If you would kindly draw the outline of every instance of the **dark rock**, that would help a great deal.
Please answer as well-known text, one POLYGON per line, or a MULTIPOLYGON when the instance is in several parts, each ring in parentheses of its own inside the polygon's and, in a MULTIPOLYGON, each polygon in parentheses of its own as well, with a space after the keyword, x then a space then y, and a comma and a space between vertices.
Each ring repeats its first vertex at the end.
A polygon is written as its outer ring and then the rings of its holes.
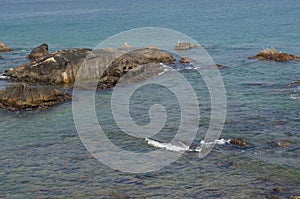
POLYGON ((175 45, 175 50, 188 50, 192 48, 192 45, 190 43, 184 42, 177 42, 176 47, 175 45))
POLYGON ((291 61, 292 60, 299 60, 300 58, 300 57, 295 55, 283 53, 277 51, 276 49, 272 48, 268 48, 261 51, 255 56, 252 56, 248 58, 250 59, 267 60, 279 62, 291 61))
POLYGON ((270 144, 271 146, 276 147, 280 147, 285 148, 291 146, 293 143, 290 141, 286 139, 277 139, 270 142, 270 144))
POLYGON ((180 62, 181 63, 186 64, 190 63, 194 61, 192 58, 186 57, 181 57, 180 62))
POLYGON ((45 44, 45 43, 41 45, 34 48, 31 52, 27 57, 27 59, 34 60, 38 59, 45 56, 49 54, 48 49, 48 44, 45 44))
POLYGON ((293 82, 288 84, 289 87, 293 87, 298 86, 300 85, 300 80, 299 80, 295 82, 293 82))
POLYGON ((10 80, 14 81, 23 82, 44 84, 55 85, 70 84, 74 82, 76 73, 81 64, 83 60, 91 50, 89 49, 72 49, 68 50, 63 50, 52 53, 39 59, 23 65, 5 71, 4 76, 8 76, 10 80))
POLYGON ((273 191, 277 193, 279 193, 283 190, 281 188, 277 187, 272 189, 274 190, 273 191))
POLYGON ((2 42, 0 40, 0 52, 8 52, 12 51, 12 49, 2 42))
POLYGON ((56 104, 64 102, 68 100, 71 100, 71 96, 65 92, 54 88, 48 87, 43 87, 29 86, 26 84, 19 84, 15 85, 11 85, 6 88, 6 90, 0 90, 0 108, 5 108, 12 111, 15 110, 19 110, 33 108, 43 108, 55 105, 56 104))
POLYGON ((246 142, 247 141, 242 138, 238 138, 236 139, 231 139, 229 142, 230 144, 241 147, 246 147, 250 145, 246 142))

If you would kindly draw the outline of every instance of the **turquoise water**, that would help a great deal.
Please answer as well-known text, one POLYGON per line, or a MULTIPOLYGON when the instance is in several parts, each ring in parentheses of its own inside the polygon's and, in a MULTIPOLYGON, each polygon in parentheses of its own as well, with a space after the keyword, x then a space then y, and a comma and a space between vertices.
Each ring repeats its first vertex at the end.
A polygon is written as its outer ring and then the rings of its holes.
MULTIPOLYGON (((44 42, 48 43, 51 51, 65 48, 82 47, 92 48, 111 35, 134 28, 150 26, 170 28, 185 33, 203 45, 215 62, 230 67, 221 71, 227 94, 227 116, 221 138, 228 139, 243 137, 251 143, 252 147, 245 149, 236 148, 228 145, 216 145, 211 153, 204 159, 199 159, 196 153, 186 153, 178 160, 169 166, 161 170, 144 174, 129 174, 116 171, 100 163, 90 155, 81 142, 75 128, 70 102, 46 110, 11 113, 0 109, 0 198, 111 198, 115 193, 133 198, 265 198, 270 195, 286 198, 291 195, 300 195, 300 118, 299 99, 292 99, 291 95, 300 93, 299 87, 289 88, 286 84, 300 79, 300 62, 277 63, 264 61, 248 60, 247 57, 255 54, 264 47, 274 47, 281 51, 300 55, 300 1, 256 1, 246 2, 230 0, 226 1, 191 1, 175 1, 165 0, 156 2, 143 0, 125 1, 68 0, 64 1, 36 0, 1 0, 0 5, 0 39, 16 50, 11 53, 0 53, 0 73, 6 69, 26 62, 25 57, 32 48, 44 42), (293 143, 287 148, 273 147, 268 143, 275 139, 288 139, 293 143), (271 190, 277 187, 283 188, 280 194, 271 190)), ((154 149, 144 141, 126 136, 115 126, 109 109, 111 91, 96 93, 97 115, 108 135, 114 143, 128 150, 144 151, 154 149)), ((161 96, 166 97, 157 101, 167 105, 171 113, 163 133, 155 138, 165 141, 177 128, 179 120, 177 112, 178 106, 172 95, 161 91, 161 96)), ((203 96, 201 103, 201 117, 199 123, 199 132, 206 132, 210 116, 205 87, 199 78, 194 78, 192 70, 182 70, 182 74, 190 77, 190 81, 203 96)), ((142 124, 147 123, 147 111, 140 100, 131 114, 142 124), (138 119, 146 117, 145 121, 138 119)), ((7 82, 0 81, 0 88, 6 87, 7 82)), ((200 134, 195 140, 197 144, 201 138, 200 134)), ((147 95, 141 89, 140 96, 147 95)))

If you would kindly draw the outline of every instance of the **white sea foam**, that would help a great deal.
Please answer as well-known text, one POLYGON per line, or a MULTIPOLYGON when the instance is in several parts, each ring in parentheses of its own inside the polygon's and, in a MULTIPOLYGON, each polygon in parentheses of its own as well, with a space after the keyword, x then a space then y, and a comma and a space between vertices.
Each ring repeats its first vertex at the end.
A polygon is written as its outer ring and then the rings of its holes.
MULTIPOLYGON (((179 152, 184 151, 190 151, 199 152, 201 151, 201 147, 199 146, 194 149, 190 149, 190 147, 182 143, 183 142, 178 142, 178 145, 176 145, 169 143, 163 143, 147 138, 145 138, 145 141, 150 145, 154 147, 159 148, 166 149, 166 150, 179 152)), ((200 142, 201 145, 210 145, 214 144, 221 145, 228 143, 229 143, 230 140, 222 139, 218 139, 220 140, 215 140, 215 142, 206 143, 203 141, 200 142)))
POLYGON ((8 77, 2 74, 0 74, 0 79, 10 79, 8 77))
POLYGON ((162 75, 167 72, 172 70, 172 68, 162 63, 159 64, 162 66, 164 71, 163 71, 158 74, 159 76, 162 75))
POLYGON ((300 95, 295 94, 291 94, 290 97, 292 99, 296 100, 300 99, 300 95))
POLYGON ((174 145, 170 143, 162 143, 154 140, 148 139, 150 138, 145 138, 146 142, 150 145, 155 147, 165 149, 171 151, 175 151, 179 152, 181 151, 185 151, 189 150, 189 146, 187 146, 182 143, 180 144, 183 146, 180 146, 174 145))

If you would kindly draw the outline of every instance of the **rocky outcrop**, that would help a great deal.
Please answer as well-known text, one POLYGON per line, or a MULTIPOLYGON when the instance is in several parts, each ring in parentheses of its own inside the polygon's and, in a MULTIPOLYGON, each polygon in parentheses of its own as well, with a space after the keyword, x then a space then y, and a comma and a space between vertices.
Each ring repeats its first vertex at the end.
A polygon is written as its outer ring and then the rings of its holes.
POLYGON ((99 79, 99 87, 103 89, 113 87, 125 73, 132 74, 148 73, 146 77, 157 74, 162 70, 154 70, 161 68, 160 63, 164 63, 169 64, 174 62, 174 58, 169 53, 163 52, 156 48, 145 48, 141 49, 125 48, 119 49, 100 49, 92 51, 89 49, 75 49, 58 51, 26 64, 5 71, 4 75, 14 81, 34 83, 55 85, 72 84, 74 83, 78 70, 82 66, 80 70, 80 80, 99 79))
POLYGON ((51 87, 45 87, 29 86, 26 84, 19 84, 15 85, 11 85, 6 88, 6 90, 0 90, 0 108, 5 108, 12 111, 17 110, 36 108, 43 108, 55 105, 56 104, 64 102, 68 100, 71 100, 71 96, 65 92, 51 87))
POLYGON ((279 62, 291 61, 292 60, 299 60, 300 58, 300 57, 295 55, 283 53, 277 51, 276 49, 272 48, 268 48, 261 51, 255 56, 252 56, 248 58, 250 59, 267 60, 279 62))
POLYGON ((27 59, 34 60, 38 59, 49 54, 48 49, 48 44, 43 43, 42 45, 35 47, 27 57, 27 59))
POLYGON ((177 42, 175 48, 175 50, 188 50, 194 47, 189 43, 185 42, 177 42))
POLYGON ((12 49, 2 42, 0 40, 0 52, 7 52, 12 51, 12 49))
POLYGON ((74 82, 76 73, 81 64, 83 60, 91 50, 89 49, 71 49, 69 50, 63 50, 52 53, 39 59, 23 65, 7 70, 3 75, 8 77, 10 80, 14 81, 31 83, 35 83, 51 85, 55 85, 70 84, 74 82))
POLYGON ((106 68, 101 77, 98 86, 99 88, 104 89, 109 88, 113 86, 123 77, 122 83, 137 82, 143 80, 147 78, 156 76, 163 71, 162 67, 160 63, 170 64, 174 63, 175 60, 170 53, 163 52, 156 48, 150 47, 151 48, 135 49, 123 54, 119 57, 112 61, 110 65, 106 68), (123 76, 126 74, 125 79, 123 76))

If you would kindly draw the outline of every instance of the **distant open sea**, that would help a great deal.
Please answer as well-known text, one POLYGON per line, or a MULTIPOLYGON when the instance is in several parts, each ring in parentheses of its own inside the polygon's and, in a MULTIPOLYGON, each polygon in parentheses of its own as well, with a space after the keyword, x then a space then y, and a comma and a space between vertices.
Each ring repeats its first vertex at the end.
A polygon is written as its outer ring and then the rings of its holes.
MULTIPOLYGON (((140 174, 121 173, 104 165, 91 156, 80 140, 75 127, 72 115, 72 103, 68 102, 45 110, 10 112, 0 109, 0 198, 111 198, 117 195, 132 198, 264 198, 272 196, 287 198, 292 195, 300 195, 300 87, 287 87, 289 83, 300 80, 300 61, 293 61, 285 63, 251 60, 247 57, 254 55, 263 48, 272 47, 284 52, 300 55, 300 1, 288 0, 256 0, 250 1, 228 0, 163 0, 157 1, 141 0, 0 0, 0 39, 15 50, 8 53, 0 53, 0 74, 9 68, 28 62, 25 57, 34 47, 43 43, 49 44, 49 51, 79 47, 93 48, 108 37, 120 32, 134 28, 149 27, 160 27, 172 29, 183 33, 198 41, 206 50, 216 63, 230 67, 220 71, 224 81, 227 97, 227 113, 225 125, 220 138, 231 139, 242 137, 252 144, 250 148, 233 147, 227 144, 216 145, 210 154, 203 159, 199 159, 197 153, 186 153, 175 162, 159 171, 140 174), (277 147, 269 143, 280 139, 285 139, 291 142, 289 147, 277 147), (280 188, 281 192, 275 192, 273 188, 280 188)), ((151 150, 154 148, 144 140, 129 138, 115 126, 109 109, 111 90, 96 93, 97 116, 108 136, 119 146, 137 151, 151 150)), ((201 101, 200 108, 199 135, 195 140, 196 145, 200 141, 208 126, 210 117, 209 102, 201 101)), ((167 126, 155 139, 163 142, 166 135, 170 135, 177 130, 180 117, 175 114, 169 114, 167 126)), ((167 98, 172 94, 164 91, 154 102, 150 100, 145 103, 164 103, 175 113, 178 108, 176 100, 167 98)), ((148 111, 143 108, 143 104, 137 104, 132 117, 148 119, 148 111)), ((191 84, 196 86, 200 81, 192 77, 191 84)), ((2 89, 9 83, 0 80, 0 88, 2 89)), ((140 90, 138 94, 147 96, 149 91, 140 90)), ((181 70, 182 75, 192 73, 191 70, 181 70)), ((198 88, 199 92, 205 93, 205 86, 198 88)))

